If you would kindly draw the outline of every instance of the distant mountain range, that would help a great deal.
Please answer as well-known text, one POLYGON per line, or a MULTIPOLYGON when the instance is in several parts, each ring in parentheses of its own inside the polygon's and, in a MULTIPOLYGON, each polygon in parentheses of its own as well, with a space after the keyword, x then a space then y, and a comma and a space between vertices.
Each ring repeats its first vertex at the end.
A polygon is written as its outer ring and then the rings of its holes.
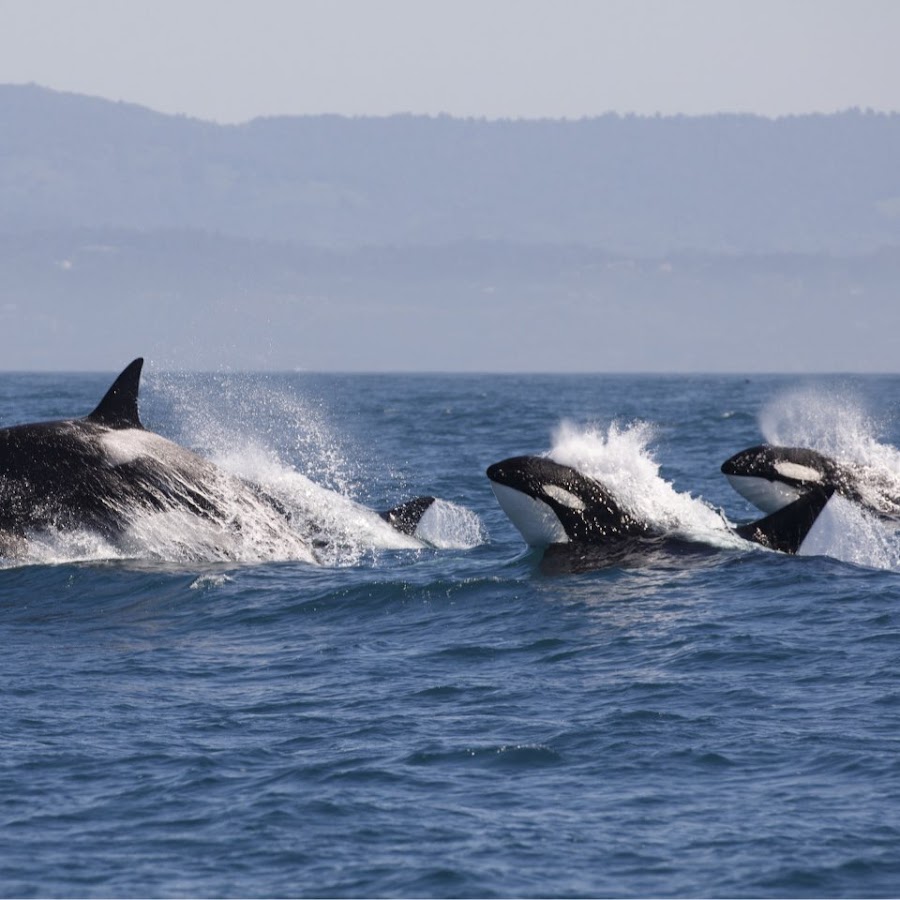
POLYGON ((734 115, 648 118, 612 115, 581 121, 490 121, 404 116, 384 118, 290 117, 223 126, 33 86, 0 86, 0 369, 115 369, 140 353, 164 367, 526 371, 896 371, 900 310, 900 116, 862 112, 769 119, 734 115))
POLYGON ((686 249, 727 253, 810 252, 863 253, 900 240, 900 116, 860 112, 768 119, 744 115, 654 118, 611 115, 577 121, 490 121, 401 115, 386 118, 300 117, 259 119, 233 127, 156 113, 144 108, 30 86, 0 86, 0 231, 93 227, 195 229, 244 238, 337 247, 438 244, 481 240, 541 244, 579 244, 630 255, 662 255, 686 249))

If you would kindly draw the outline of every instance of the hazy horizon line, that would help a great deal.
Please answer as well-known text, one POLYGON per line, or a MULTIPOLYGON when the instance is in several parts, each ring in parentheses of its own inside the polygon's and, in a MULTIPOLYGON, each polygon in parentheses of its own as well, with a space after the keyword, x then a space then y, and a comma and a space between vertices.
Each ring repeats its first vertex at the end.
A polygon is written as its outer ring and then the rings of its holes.
POLYGON ((32 81, 22 82, 1 82, 0 88, 31 88, 52 93, 136 108, 158 115, 189 120, 222 127, 239 127, 262 121, 298 118, 374 119, 417 118, 436 120, 448 119, 465 122, 502 123, 555 123, 572 124, 610 117, 624 119, 700 119, 721 117, 752 118, 775 122, 788 119, 838 116, 853 113, 869 116, 893 117, 900 115, 900 109, 882 109, 870 106, 852 106, 829 110, 810 110, 771 114, 735 109, 722 109, 700 113, 623 111, 613 109, 576 116, 524 115, 496 116, 454 113, 445 111, 431 112, 404 110, 389 112, 300 112, 266 113, 243 119, 230 120, 204 117, 198 114, 165 110, 138 101, 99 94, 91 94, 32 81))

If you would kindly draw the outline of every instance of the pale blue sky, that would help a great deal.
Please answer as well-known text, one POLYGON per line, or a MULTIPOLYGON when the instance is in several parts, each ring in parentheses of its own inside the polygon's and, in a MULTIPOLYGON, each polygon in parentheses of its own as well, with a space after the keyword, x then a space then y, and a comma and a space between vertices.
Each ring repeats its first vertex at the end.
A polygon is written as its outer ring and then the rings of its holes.
POLYGON ((161 111, 235 123, 261 115, 334 113, 382 115, 403 112, 489 117, 582 117, 609 111, 664 114, 739 111, 773 116, 853 107, 900 111, 900 3, 893 0, 163 0, 0 0, 0 84, 33 82, 50 87, 139 103, 161 111))

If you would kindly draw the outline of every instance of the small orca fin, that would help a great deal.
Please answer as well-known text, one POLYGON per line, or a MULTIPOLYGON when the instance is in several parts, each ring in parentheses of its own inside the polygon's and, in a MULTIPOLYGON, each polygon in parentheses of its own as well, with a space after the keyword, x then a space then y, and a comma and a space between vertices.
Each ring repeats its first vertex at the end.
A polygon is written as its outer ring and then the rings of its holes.
POLYGON ((816 486, 792 503, 764 518, 735 528, 738 535, 747 540, 768 548, 790 554, 796 554, 805 540, 816 520, 835 492, 835 488, 831 486, 822 487, 816 486))
POLYGON ((435 496, 420 496, 385 511, 380 511, 379 515, 398 531, 409 536, 413 536, 420 521, 425 513, 435 501, 435 496))
POLYGON ((139 417, 137 404, 143 358, 137 358, 126 367, 114 382, 96 408, 86 417, 89 421, 115 429, 144 428, 139 417))

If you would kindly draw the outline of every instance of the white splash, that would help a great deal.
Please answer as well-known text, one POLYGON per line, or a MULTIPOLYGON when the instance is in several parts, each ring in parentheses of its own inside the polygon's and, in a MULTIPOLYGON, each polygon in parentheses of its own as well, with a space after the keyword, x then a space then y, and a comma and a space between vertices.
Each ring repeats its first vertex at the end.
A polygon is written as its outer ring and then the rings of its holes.
POLYGON ((189 589, 202 591, 213 590, 224 586, 235 581, 232 577, 223 573, 218 574, 207 574, 199 576, 190 584, 189 589))
MULTIPOLYGON (((140 468, 143 460, 153 471, 144 484, 155 508, 136 508, 128 498, 110 497, 107 502, 124 531, 107 540, 89 531, 51 530, 29 535, 24 553, 14 561, 46 563, 123 558, 178 563, 230 561, 246 563, 293 560, 336 566, 353 565, 381 550, 472 547, 485 541, 485 532, 476 514, 446 501, 436 501, 426 513, 414 538, 397 531, 376 512, 354 499, 355 469, 319 413, 312 412, 299 400, 240 379, 223 385, 229 401, 217 404, 208 389, 193 393, 180 380, 165 399, 174 412, 177 443, 153 432, 130 429, 101 432, 96 437, 104 466, 140 468), (199 411, 204 395, 210 407, 199 411), (315 480, 302 471, 315 472, 315 480), (285 420, 273 418, 280 411, 285 420)), ((411 499, 404 490, 395 502, 411 499)))
POLYGON ((225 471, 258 484, 285 507, 292 519, 309 534, 318 560, 328 565, 351 565, 373 550, 420 549, 426 545, 441 549, 468 549, 485 542, 486 536, 481 520, 471 511, 448 501, 437 499, 424 514, 416 530, 415 537, 402 534, 387 523, 378 512, 341 493, 323 487, 284 463, 270 450, 258 444, 252 443, 240 448, 232 448, 214 456, 213 461, 225 471))
POLYGON ((818 517, 800 551, 800 555, 809 556, 819 555, 866 567, 896 570, 900 569, 900 542, 896 531, 855 503, 835 494, 818 517))
POLYGON ((601 482, 616 498, 620 505, 638 518, 652 523, 673 534, 722 546, 738 546, 742 543, 729 529, 719 513, 702 500, 678 491, 659 475, 659 466, 648 448, 656 433, 649 423, 637 422, 623 428, 614 422, 604 431, 596 426, 582 427, 564 420, 555 431, 549 457, 601 482))
MULTIPOLYGON (((850 390, 803 387, 788 390, 775 396, 759 414, 760 430, 769 444, 813 449, 850 468, 856 477, 856 486, 865 503, 891 516, 900 512, 900 449, 879 440, 882 424, 868 412, 861 398, 850 390)), ((875 568, 900 569, 900 534, 897 523, 880 519, 858 505, 836 498, 837 502, 831 501, 807 541, 804 552, 825 555, 844 561, 875 568)))
POLYGON ((119 559, 123 558, 123 552, 92 531, 59 531, 54 529, 32 532, 27 535, 27 549, 22 556, 3 560, 2 567, 12 567, 26 562, 32 564, 57 564, 61 562, 81 562, 119 559))
MULTIPOLYGON (((339 440, 321 409, 299 397, 258 383, 232 385, 226 380, 230 403, 224 408, 207 397, 211 407, 200 412, 198 396, 182 390, 176 393, 182 410, 189 410, 192 421, 188 441, 206 447, 206 455, 225 472, 258 485, 286 508, 296 528, 308 537, 318 562, 331 566, 353 565, 374 551, 431 547, 442 549, 468 549, 486 542, 487 536, 479 516, 467 509, 440 498, 426 511, 413 537, 398 532, 375 511, 354 499, 363 482, 353 452, 339 440)), ((398 503, 412 498, 405 492, 394 500, 398 503)))
POLYGON ((225 471, 259 485, 282 505, 299 532, 303 534, 313 548, 317 561, 331 566, 352 565, 368 553, 377 550, 422 548, 421 542, 395 530, 373 510, 338 492, 323 487, 281 461, 274 452, 256 443, 251 443, 241 447, 232 446, 214 456, 213 461, 225 471))
POLYGON ((484 526, 479 517, 471 510, 448 501, 437 499, 424 514, 416 530, 416 536, 431 546, 440 549, 471 549, 486 542, 487 536, 484 526))
POLYGON ((359 473, 353 461, 355 455, 338 435, 319 404, 308 400, 293 389, 273 384, 266 378, 220 375, 211 380, 192 377, 157 376, 148 383, 171 409, 176 441, 198 449, 206 456, 217 457, 239 453, 246 447, 251 454, 260 446, 275 457, 290 460, 292 466, 321 485, 349 497, 361 488, 359 473))
POLYGON ((866 410, 860 398, 849 390, 841 389, 830 390, 814 387, 800 387, 787 390, 777 395, 763 408, 758 417, 761 431, 767 443, 775 445, 807 447, 836 458, 849 458, 861 462, 877 463, 882 458, 884 450, 891 450, 896 460, 900 465, 900 453, 894 448, 889 448, 877 441, 878 423, 866 410))

